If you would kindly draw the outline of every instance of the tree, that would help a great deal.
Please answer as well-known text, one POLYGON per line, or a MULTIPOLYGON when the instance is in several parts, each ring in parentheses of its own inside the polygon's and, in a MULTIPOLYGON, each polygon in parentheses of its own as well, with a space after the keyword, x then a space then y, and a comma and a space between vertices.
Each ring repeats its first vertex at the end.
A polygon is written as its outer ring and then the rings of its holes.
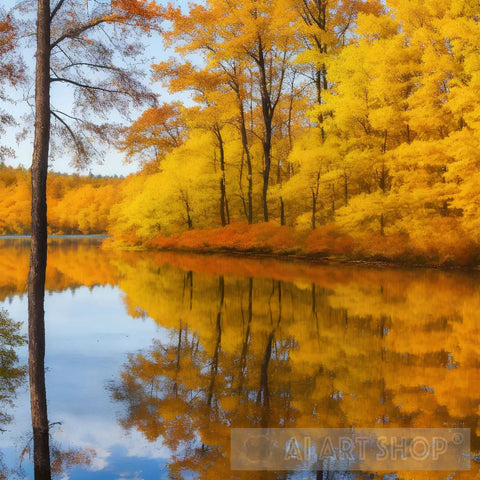
POLYGON ((30 392, 34 443, 35 479, 47 479, 51 477, 49 454, 49 428, 47 412, 44 370, 45 342, 44 311, 45 276, 47 257, 47 217, 46 186, 50 145, 51 117, 55 119, 55 127, 63 133, 65 140, 73 149, 77 163, 86 162, 94 150, 89 137, 94 134, 105 141, 111 129, 110 125, 94 123, 87 115, 91 111, 99 116, 113 109, 124 111, 129 104, 139 105, 155 99, 138 80, 138 71, 115 65, 115 55, 121 52, 127 59, 138 56, 140 49, 138 43, 129 41, 128 33, 130 28, 137 27, 145 31, 154 26, 160 14, 160 10, 155 4, 140 0, 115 0, 111 2, 96 2, 92 5, 74 0, 59 0, 51 10, 50 0, 38 0, 36 19, 35 126, 32 165, 32 221, 30 267, 28 281, 29 357, 30 392), (51 105, 51 88, 56 82, 72 86, 77 103, 74 112, 65 112, 51 105), (112 44, 112 48, 102 39, 102 33, 112 44))
POLYGON ((151 168, 158 171, 160 162, 167 153, 173 149, 179 147, 185 139, 186 135, 186 126, 181 109, 180 103, 176 102, 174 103, 165 103, 159 106, 152 107, 145 111, 126 131, 125 137, 120 144, 120 148, 126 153, 127 161, 135 158, 139 158, 145 168, 151 168))
POLYGON ((359 13, 363 12, 378 15, 382 9, 380 2, 373 0, 360 0, 336 1, 330 2, 326 0, 291 0, 292 5, 298 13, 297 31, 304 48, 300 50, 297 61, 305 65, 303 72, 314 85, 314 109, 317 125, 321 128, 322 138, 325 138, 325 131, 323 125, 325 114, 322 110, 322 106, 325 100, 324 95, 329 88, 328 71, 328 64, 341 50, 344 46, 349 44, 351 35, 356 25, 356 21, 359 13))
MULTIPOLYGON (((304 137, 298 140, 295 144, 290 156, 290 160, 294 166, 296 172, 284 186, 282 195, 289 199, 298 205, 308 205, 310 211, 308 214, 310 226, 312 230, 316 228, 317 222, 317 217, 319 212, 320 196, 324 187, 324 175, 329 174, 329 170, 332 170, 332 164, 337 162, 339 146, 335 142, 333 137, 322 142, 317 128, 311 128, 305 131, 304 137)), ((335 213, 334 200, 331 215, 335 213)))
MULTIPOLYGON (((16 48, 18 39, 18 29, 14 23, 11 15, 6 13, 0 7, 0 101, 5 102, 9 100, 5 88, 7 86, 15 86, 20 82, 24 80, 24 73, 21 59, 16 48)), ((5 133, 5 126, 13 125, 15 123, 14 116, 0 108, 0 134, 5 133)), ((4 161, 5 157, 14 155, 11 149, 0 145, 0 162, 4 161)))
POLYGON ((224 127, 229 118, 229 110, 225 105, 229 102, 222 90, 222 77, 210 71, 199 71, 188 62, 180 66, 174 61, 161 63, 154 66, 156 78, 161 78, 168 87, 170 91, 175 92, 186 90, 193 91, 194 99, 198 105, 185 111, 185 115, 191 129, 196 128, 198 132, 204 129, 211 134, 215 145, 213 163, 214 168, 216 171, 217 157, 220 169, 219 180, 220 202, 220 219, 223 227, 230 222, 229 208, 227 195, 225 141, 224 127))
POLYGON ((206 61, 204 69, 220 78, 224 87, 235 93, 239 128, 248 171, 248 198, 247 215, 248 221, 252 223, 252 187, 251 180, 253 173, 251 150, 248 137, 245 104, 251 103, 250 110, 256 126, 250 125, 251 134, 261 142, 262 207, 264 220, 269 221, 268 194, 271 175, 275 120, 278 106, 287 86, 287 80, 296 48, 296 42, 293 29, 294 12, 284 1, 276 2, 270 1, 254 3, 249 0, 240 0, 232 2, 223 0, 211 0, 206 5, 192 4, 188 15, 183 15, 179 10, 170 10, 169 17, 173 22, 173 30, 168 35, 168 40, 177 44, 178 51, 184 54, 199 53, 203 55, 206 61))

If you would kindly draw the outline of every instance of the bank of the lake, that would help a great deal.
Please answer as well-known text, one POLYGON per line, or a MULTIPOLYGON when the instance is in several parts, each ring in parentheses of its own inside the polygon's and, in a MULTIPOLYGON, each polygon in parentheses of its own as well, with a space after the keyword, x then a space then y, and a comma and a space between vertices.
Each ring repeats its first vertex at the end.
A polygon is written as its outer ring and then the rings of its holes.
POLYGON ((142 238, 133 233, 126 235, 115 235, 103 242, 104 247, 137 250, 160 250, 215 254, 222 253, 255 257, 273 257, 285 260, 292 259, 310 262, 360 264, 382 268, 387 267, 419 267, 457 269, 478 269, 480 262, 480 246, 472 242, 448 241, 443 238, 431 238, 421 244, 402 233, 386 235, 374 234, 370 232, 354 236, 341 231, 333 224, 320 227, 311 231, 300 231, 288 226, 282 226, 272 223, 262 223, 250 225, 242 223, 236 223, 219 228, 190 230, 165 236, 160 234, 152 238, 142 238))
MULTIPOLYGON (((48 240, 81 240, 85 239, 98 240, 104 240, 110 237, 110 235, 102 233, 104 234, 83 234, 61 235, 48 235, 48 240)), ((11 234, 13 235, 0 235, 0 241, 5 240, 31 240, 31 235, 11 234)))

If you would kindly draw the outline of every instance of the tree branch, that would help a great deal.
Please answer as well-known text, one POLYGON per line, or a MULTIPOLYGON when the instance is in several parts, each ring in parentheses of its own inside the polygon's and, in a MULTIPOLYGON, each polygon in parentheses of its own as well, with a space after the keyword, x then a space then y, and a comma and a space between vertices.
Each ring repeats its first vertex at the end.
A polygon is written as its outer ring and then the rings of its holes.
POLYGON ((57 113, 64 116, 69 118, 72 120, 82 123, 87 123, 86 121, 80 118, 72 116, 62 111, 55 109, 56 110, 51 110, 52 115, 53 114, 57 113))
POLYGON ((121 69, 117 67, 111 66, 113 65, 108 65, 94 64, 86 62, 72 62, 71 64, 63 66, 61 70, 65 70, 69 68, 80 66, 86 66, 88 67, 102 69, 107 70, 111 70, 117 72, 121 71, 121 69))
POLYGON ((77 28, 65 33, 62 35, 50 45, 50 51, 57 46, 63 41, 68 38, 72 39, 77 38, 81 34, 90 29, 108 21, 105 17, 100 17, 96 19, 93 19, 89 22, 87 24, 81 25, 77 28))
POLYGON ((50 18, 50 22, 52 22, 52 21, 62 6, 65 1, 66 0, 59 0, 57 4, 54 8, 52 12, 51 13, 50 18))
POLYGON ((78 138, 77 137, 69 125, 58 115, 52 110, 50 110, 50 114, 57 119, 60 123, 64 125, 64 126, 71 136, 74 142, 77 149, 81 151, 81 145, 78 138))
POLYGON ((72 85, 89 90, 96 90, 116 94, 121 94, 131 96, 131 94, 127 91, 108 89, 108 88, 91 85, 82 84, 73 80, 61 77, 57 77, 55 78, 51 78, 50 81, 51 83, 56 82, 60 82, 72 84, 72 85))

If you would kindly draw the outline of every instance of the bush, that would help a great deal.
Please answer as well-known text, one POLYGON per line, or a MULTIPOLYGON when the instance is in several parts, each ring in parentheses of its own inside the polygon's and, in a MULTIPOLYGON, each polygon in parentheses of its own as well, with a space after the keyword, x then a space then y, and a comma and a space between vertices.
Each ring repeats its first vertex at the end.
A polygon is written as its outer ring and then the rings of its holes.
POLYGON ((160 235, 147 242, 147 247, 178 249, 201 251, 219 251, 217 250, 262 253, 276 253, 285 254, 298 252, 300 248, 298 237, 292 227, 280 226, 270 223, 264 223, 249 225, 245 223, 235 223, 222 228, 199 230, 192 230, 167 237, 160 235))
POLYGON ((234 223, 225 227, 200 230, 191 230, 167 236, 159 235, 145 242, 132 230, 110 241, 112 247, 124 245, 135 248, 164 249, 203 252, 233 252, 275 254, 282 255, 299 253, 314 257, 344 257, 351 260, 358 259, 420 264, 461 265, 474 265, 480 261, 480 246, 469 237, 455 218, 446 217, 410 224, 409 233, 395 233, 383 236, 378 233, 368 232, 357 233, 353 236, 340 230, 335 224, 321 226, 305 235, 291 227, 281 226, 273 222, 256 224, 234 223))
POLYGON ((306 254, 311 255, 329 256, 330 255, 350 255, 354 248, 354 239, 349 235, 340 231, 337 226, 333 224, 328 224, 330 225, 322 226, 312 231, 305 240, 304 250, 306 254))

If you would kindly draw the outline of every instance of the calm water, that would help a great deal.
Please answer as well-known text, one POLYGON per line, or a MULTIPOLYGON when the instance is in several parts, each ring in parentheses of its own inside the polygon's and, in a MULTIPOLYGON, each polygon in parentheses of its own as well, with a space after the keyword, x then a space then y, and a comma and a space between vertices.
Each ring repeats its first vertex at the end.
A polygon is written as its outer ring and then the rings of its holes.
MULTIPOLYGON (((47 391, 55 470, 64 479, 271 478, 314 479, 317 474, 251 473, 230 472, 230 427, 471 427, 473 456, 479 453, 480 360, 479 351, 480 301, 480 276, 472 273, 319 266, 263 260, 164 253, 102 251, 94 242, 54 242, 50 247, 46 305, 47 331, 47 391)), ((0 461, 7 478, 32 478, 28 392, 25 383, 11 381, 20 372, 0 367, 0 461)), ((25 322, 28 244, 16 239, 0 244, 0 302, 13 320, 25 322)), ((447 478, 452 472, 414 472, 398 475, 402 478, 429 479, 447 478)), ((453 478, 479 478, 479 463, 473 462, 470 472, 457 472, 453 478)), ((21 364, 26 364, 26 346, 16 350, 21 364)))

